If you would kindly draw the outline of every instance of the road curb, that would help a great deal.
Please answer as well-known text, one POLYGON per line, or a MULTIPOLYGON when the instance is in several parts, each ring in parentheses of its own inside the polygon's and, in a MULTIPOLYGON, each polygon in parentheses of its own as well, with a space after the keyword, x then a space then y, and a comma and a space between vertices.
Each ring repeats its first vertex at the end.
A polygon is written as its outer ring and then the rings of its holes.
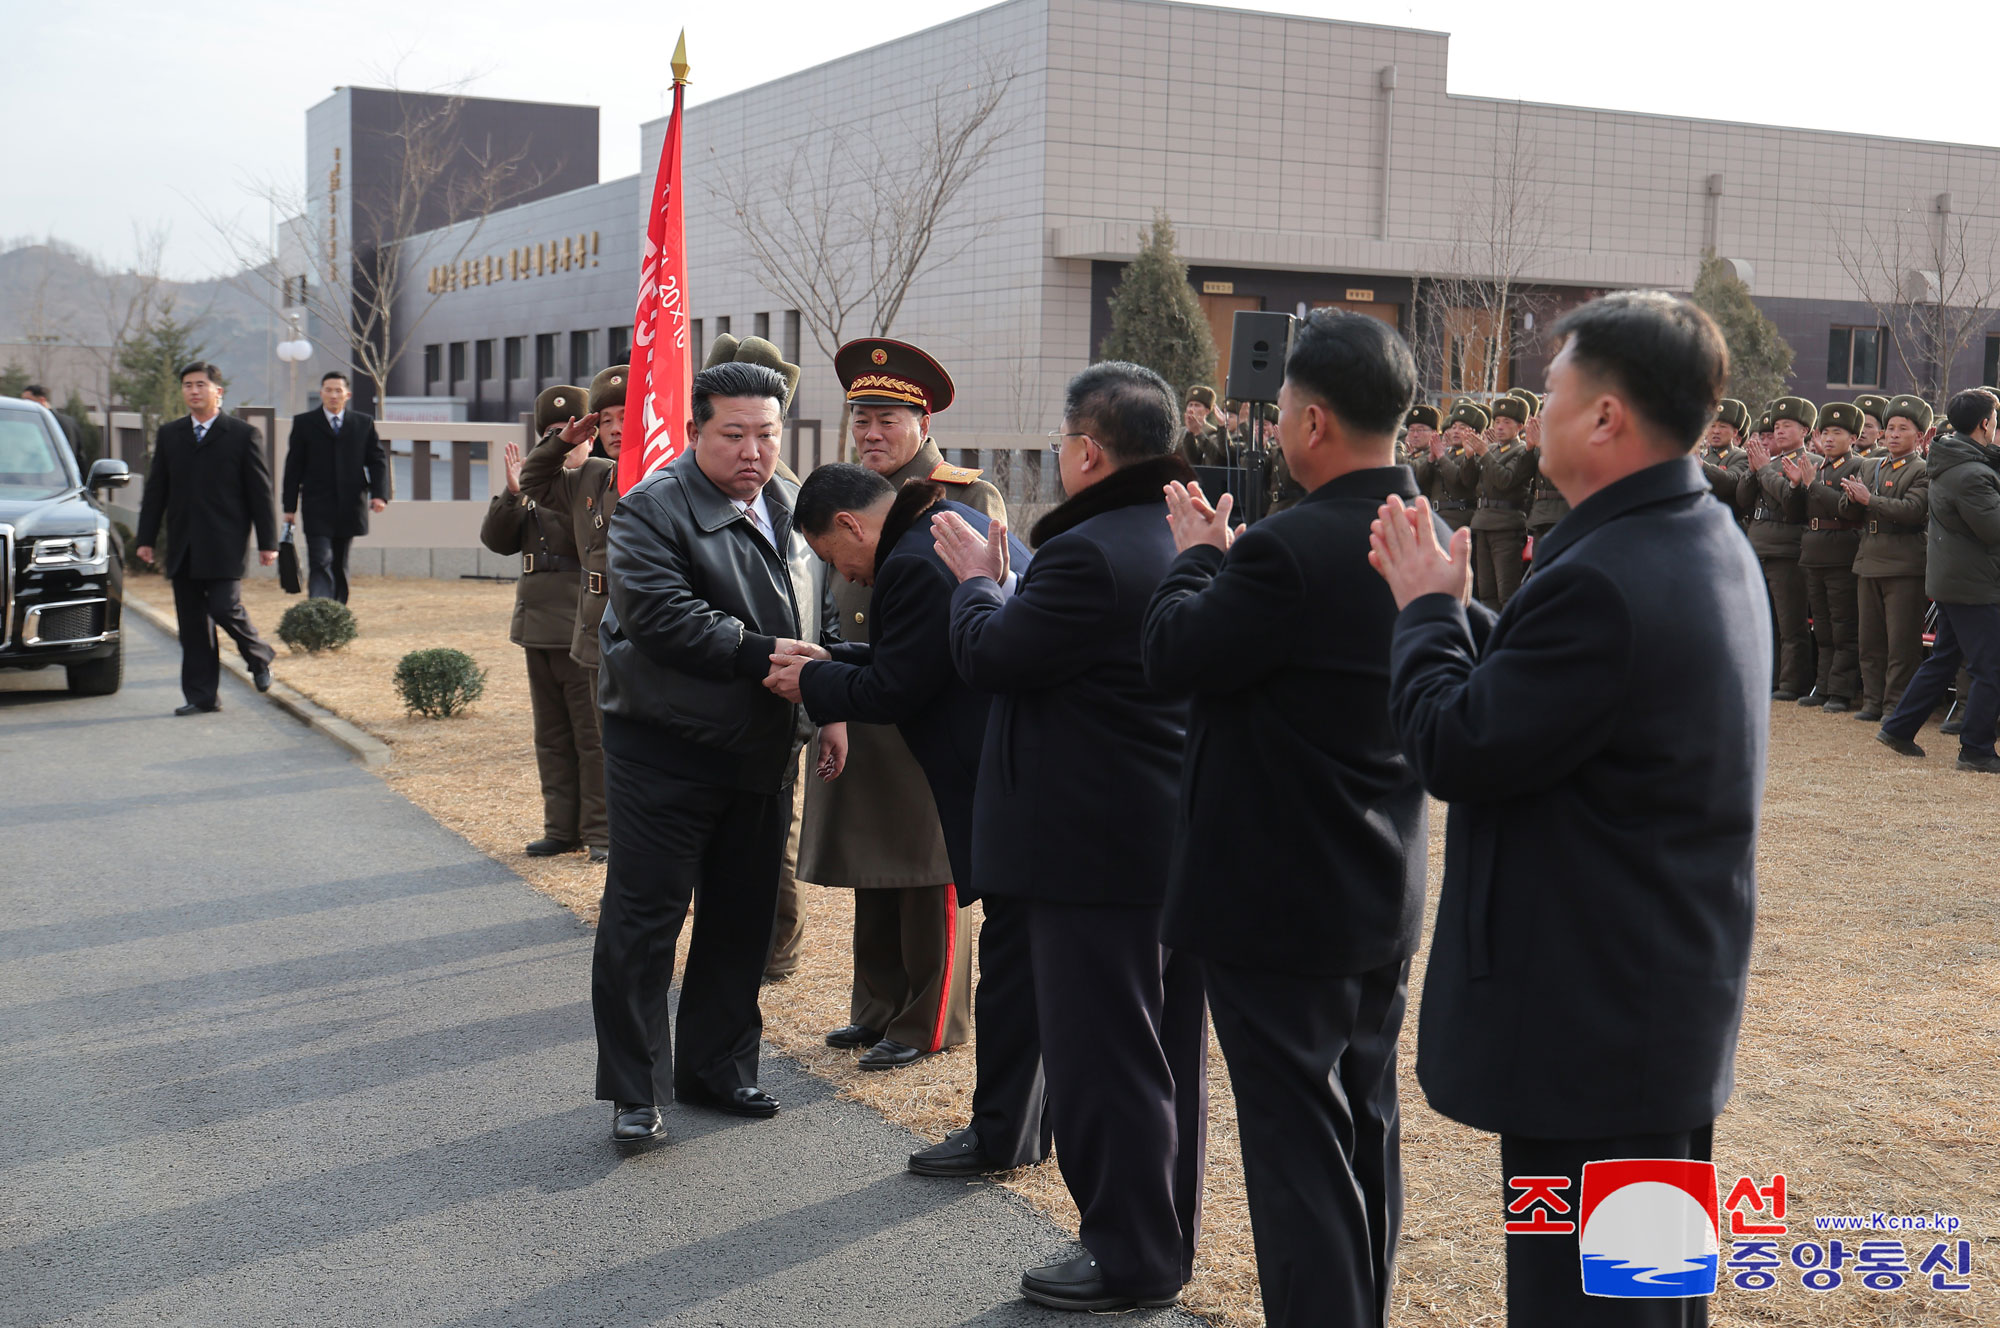
MULTIPOLYGON (((345 748, 366 767, 378 768, 389 763, 393 754, 390 747, 334 712, 328 710, 281 682, 274 680, 262 697, 345 748)), ((125 610, 133 612, 178 641, 176 620, 145 601, 128 596, 124 601, 125 610)), ((225 669, 254 691, 248 668, 236 655, 226 655, 220 660, 225 669)))

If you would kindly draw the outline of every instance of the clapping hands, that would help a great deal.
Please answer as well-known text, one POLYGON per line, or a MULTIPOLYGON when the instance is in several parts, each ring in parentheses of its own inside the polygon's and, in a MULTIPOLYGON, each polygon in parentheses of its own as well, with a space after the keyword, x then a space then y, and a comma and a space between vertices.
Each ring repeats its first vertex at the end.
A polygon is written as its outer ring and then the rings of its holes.
POLYGON ((1164 487, 1168 509, 1167 520, 1178 552, 1204 543, 1227 552, 1236 534, 1227 523, 1233 505, 1233 496, 1225 493, 1217 505, 1211 506, 1203 494, 1199 484, 1187 485, 1175 480, 1164 487))
POLYGON ((1004 584, 1009 573, 1008 529, 1004 520, 996 518, 989 523, 988 535, 982 536, 957 514, 947 511, 933 518, 932 527, 937 552, 960 583, 983 576, 1004 584))

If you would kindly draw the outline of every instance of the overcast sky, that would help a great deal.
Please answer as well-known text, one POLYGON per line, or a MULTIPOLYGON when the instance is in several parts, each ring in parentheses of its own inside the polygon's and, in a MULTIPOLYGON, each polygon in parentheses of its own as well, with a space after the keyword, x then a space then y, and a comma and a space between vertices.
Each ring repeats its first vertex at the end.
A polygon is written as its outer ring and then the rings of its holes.
MULTIPOLYGON (((309 6, 272 0, 219 0, 177 9, 149 0, 0 0, 10 51, 0 93, 0 238, 56 236, 119 263, 130 259, 134 224, 170 226, 170 275, 212 275, 228 265, 203 209, 262 228, 261 180, 296 190, 303 174, 304 111, 342 84, 429 88, 465 81, 473 94, 601 105, 602 179, 638 170, 638 124, 662 113, 675 34, 686 23, 697 103, 989 6, 979 0, 767 0, 744 4, 583 4, 353 0, 309 6)), ((1992 8, 1956 0, 1905 0, 1890 6, 1829 0, 1807 7, 1699 0, 1649 7, 1471 0, 1285 0, 1227 5, 1450 32, 1450 92, 2000 146, 2000 82, 1991 74, 1992 8), (1972 82, 1948 85, 1944 70, 1962 49, 1979 52, 1972 82)))

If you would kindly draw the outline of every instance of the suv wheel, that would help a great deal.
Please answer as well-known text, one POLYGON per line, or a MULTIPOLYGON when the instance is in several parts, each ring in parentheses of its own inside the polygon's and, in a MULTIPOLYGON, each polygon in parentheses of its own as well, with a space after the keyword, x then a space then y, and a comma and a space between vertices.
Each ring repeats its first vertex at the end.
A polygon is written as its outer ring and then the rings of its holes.
POLYGON ((112 654, 104 658, 80 664, 66 666, 68 690, 75 695, 101 696, 116 693, 122 684, 123 646, 122 639, 117 642, 112 654))

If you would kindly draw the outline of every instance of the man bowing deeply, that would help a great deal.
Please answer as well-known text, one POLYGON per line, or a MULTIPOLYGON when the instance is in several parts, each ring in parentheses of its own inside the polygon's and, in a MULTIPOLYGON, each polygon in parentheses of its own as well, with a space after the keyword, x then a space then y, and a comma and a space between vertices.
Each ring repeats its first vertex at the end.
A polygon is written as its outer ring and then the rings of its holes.
MULTIPOLYGON (((1539 547, 1524 586, 1498 616, 1468 603, 1468 539, 1439 549, 1426 504, 1389 499, 1377 520, 1371 555, 1400 605, 1391 655, 1390 708, 1405 750, 1431 794, 1451 804, 1441 899, 1420 1012, 1416 1074, 1432 1107, 1450 1118, 1500 1135, 1503 1176, 1552 1188, 1576 1218, 1585 1164, 1612 1159, 1710 1159, 1711 1125, 1730 1096, 1755 912, 1754 861, 1769 725, 1770 613, 1758 562, 1691 455, 1719 404, 1729 360, 1716 325, 1694 305, 1661 293, 1626 292, 1589 303, 1557 323, 1543 415, 1542 469, 1574 508, 1539 547)), ((1685 1327, 1707 1323, 1704 1296, 1628 1298, 1584 1292, 1594 1252, 1629 1267, 1603 1224, 1568 1233, 1507 1235, 1509 1321, 1521 1325, 1685 1327)), ((1683 1253, 1715 1267, 1705 1225, 1683 1253)), ((1503 1184, 1503 1206, 1526 1192, 1503 1184)))

